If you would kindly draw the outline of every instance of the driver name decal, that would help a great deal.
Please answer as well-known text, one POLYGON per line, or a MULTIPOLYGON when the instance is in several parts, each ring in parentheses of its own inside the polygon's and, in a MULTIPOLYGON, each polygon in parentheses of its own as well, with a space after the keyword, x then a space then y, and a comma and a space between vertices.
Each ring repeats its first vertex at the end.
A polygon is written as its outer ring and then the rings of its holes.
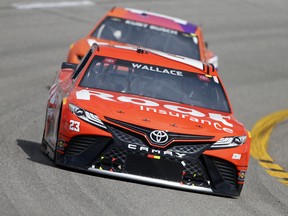
POLYGON ((135 68, 144 70, 148 70, 149 71, 163 73, 173 75, 179 76, 183 76, 183 75, 182 71, 175 70, 164 68, 148 65, 145 65, 137 63, 132 63, 132 67, 135 68))
POLYGON ((147 29, 147 28, 153 31, 155 31, 167 33, 169 34, 178 35, 178 31, 172 29, 159 26, 151 25, 145 23, 129 20, 125 20, 125 24, 147 29))

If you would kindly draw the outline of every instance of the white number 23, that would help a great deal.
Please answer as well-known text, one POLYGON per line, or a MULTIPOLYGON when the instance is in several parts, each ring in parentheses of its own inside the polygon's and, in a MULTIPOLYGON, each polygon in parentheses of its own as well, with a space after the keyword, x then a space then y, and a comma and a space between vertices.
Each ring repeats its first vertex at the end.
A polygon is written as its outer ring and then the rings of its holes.
POLYGON ((80 122, 72 120, 70 120, 69 130, 70 129, 72 131, 74 131, 79 132, 80 130, 80 122))

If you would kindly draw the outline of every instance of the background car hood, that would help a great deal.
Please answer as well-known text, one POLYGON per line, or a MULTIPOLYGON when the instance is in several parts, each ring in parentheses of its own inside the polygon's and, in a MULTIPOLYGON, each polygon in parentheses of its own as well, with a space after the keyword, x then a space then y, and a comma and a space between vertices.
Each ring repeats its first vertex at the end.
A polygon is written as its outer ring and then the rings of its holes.
POLYGON ((70 94, 69 101, 74 104, 84 109, 97 115, 103 122, 107 121, 107 117, 132 124, 144 127, 178 133, 187 134, 193 134, 206 135, 218 137, 228 136, 243 135, 245 134, 245 130, 242 124, 237 121, 232 115, 233 114, 182 104, 140 96, 103 90, 89 89, 77 89, 70 94))
POLYGON ((85 49, 83 50, 86 50, 85 55, 87 51, 95 42, 96 43, 100 45, 102 44, 119 45, 128 45, 137 47, 136 45, 124 43, 116 41, 103 39, 99 38, 91 37, 93 36, 88 36, 88 37, 80 39, 77 43, 77 47, 80 48, 80 47, 85 49))

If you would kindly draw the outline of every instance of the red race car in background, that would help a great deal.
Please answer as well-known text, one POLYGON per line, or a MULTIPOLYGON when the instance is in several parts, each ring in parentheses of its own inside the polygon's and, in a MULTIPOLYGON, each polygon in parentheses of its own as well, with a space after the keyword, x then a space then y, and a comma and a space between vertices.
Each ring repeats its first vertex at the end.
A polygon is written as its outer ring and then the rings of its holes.
POLYGON ((89 172, 182 189, 235 197, 240 195, 244 182, 249 160, 250 137, 244 126, 235 119, 227 96, 221 80, 213 65, 206 64, 196 60, 164 53, 160 51, 108 44, 102 45, 93 44, 86 55, 78 65, 64 62, 50 90, 47 106, 45 126, 42 143, 42 150, 58 165, 69 167, 89 172))
POLYGON ((202 31, 200 27, 185 20, 160 14, 140 10, 136 9, 115 7, 110 10, 96 25, 88 35, 71 45, 67 61, 69 62, 78 64, 93 43, 107 42, 112 43, 132 44, 141 47, 145 47, 173 54, 187 57, 208 63, 212 63, 217 69, 218 65, 218 57, 208 50, 204 40, 202 31))

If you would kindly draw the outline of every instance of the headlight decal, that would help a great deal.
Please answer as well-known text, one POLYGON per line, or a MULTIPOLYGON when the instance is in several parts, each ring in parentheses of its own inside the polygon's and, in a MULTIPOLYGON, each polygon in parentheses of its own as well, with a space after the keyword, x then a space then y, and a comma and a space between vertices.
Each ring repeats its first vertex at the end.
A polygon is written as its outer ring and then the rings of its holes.
POLYGON ((78 107, 77 106, 70 103, 69 106, 69 110, 79 118, 86 122, 87 122, 95 126, 105 129, 107 129, 107 128, 104 124, 99 118, 98 116, 88 111, 78 107))
POLYGON ((241 145, 245 143, 247 138, 246 136, 237 136, 235 137, 224 137, 219 140, 212 145, 211 148, 223 148, 236 147, 241 145))

